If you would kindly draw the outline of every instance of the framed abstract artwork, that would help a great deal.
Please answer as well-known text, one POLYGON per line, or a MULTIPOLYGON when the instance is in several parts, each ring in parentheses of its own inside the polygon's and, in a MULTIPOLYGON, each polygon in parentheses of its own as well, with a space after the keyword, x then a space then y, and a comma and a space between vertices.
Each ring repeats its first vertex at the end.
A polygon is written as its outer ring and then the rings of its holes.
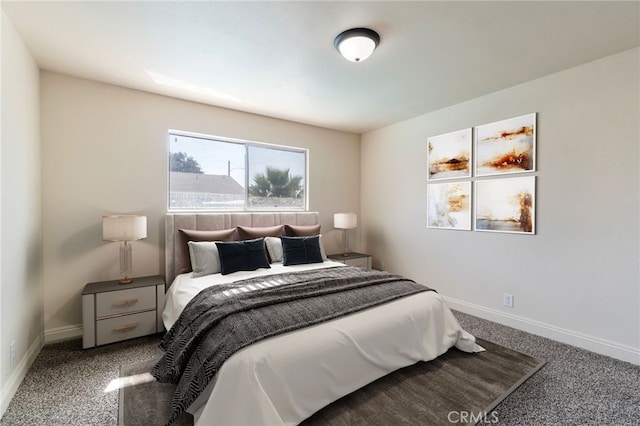
POLYGON ((506 232, 528 234, 535 234, 535 176, 528 176, 524 177, 514 177, 502 179, 479 180, 475 182, 474 198, 475 202, 475 212, 474 216, 475 224, 474 229, 478 231, 506 232))
POLYGON ((535 157, 536 147, 536 113, 526 115, 479 126, 475 128, 475 176, 480 176, 527 172, 536 171, 535 157))
POLYGON ((427 201, 428 205, 427 216, 427 223, 429 228, 438 228, 464 230, 471 230, 471 181, 461 181, 462 182, 435 183, 427 185, 427 201))
POLYGON ((427 180, 432 180, 456 178, 463 178, 471 176, 472 128, 461 130, 427 138, 427 143, 428 175, 427 180))

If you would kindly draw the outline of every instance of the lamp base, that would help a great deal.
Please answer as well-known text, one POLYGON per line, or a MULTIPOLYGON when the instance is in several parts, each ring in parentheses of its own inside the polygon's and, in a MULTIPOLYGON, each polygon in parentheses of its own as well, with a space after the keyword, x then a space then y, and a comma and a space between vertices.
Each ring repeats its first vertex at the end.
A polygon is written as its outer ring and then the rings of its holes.
POLYGON ((123 243, 120 247, 120 276, 122 277, 119 281, 119 285, 124 285, 132 283, 133 279, 128 277, 132 272, 132 248, 128 241, 123 241, 123 243))

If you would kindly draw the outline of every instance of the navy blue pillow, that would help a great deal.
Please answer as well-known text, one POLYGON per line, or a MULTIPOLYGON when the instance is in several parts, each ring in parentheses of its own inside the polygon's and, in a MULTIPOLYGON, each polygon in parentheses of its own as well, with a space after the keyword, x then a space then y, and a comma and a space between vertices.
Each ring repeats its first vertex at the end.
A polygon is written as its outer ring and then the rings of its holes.
POLYGON ((283 250, 283 262, 284 266, 300 264, 317 263, 323 262, 318 234, 317 236, 297 237, 288 237, 282 236, 281 238, 283 250))
POLYGON ((239 271, 250 271, 262 268, 271 268, 267 258, 265 248, 264 238, 258 238, 258 239, 235 242, 216 242, 219 254, 221 266, 221 274, 224 275, 239 271))

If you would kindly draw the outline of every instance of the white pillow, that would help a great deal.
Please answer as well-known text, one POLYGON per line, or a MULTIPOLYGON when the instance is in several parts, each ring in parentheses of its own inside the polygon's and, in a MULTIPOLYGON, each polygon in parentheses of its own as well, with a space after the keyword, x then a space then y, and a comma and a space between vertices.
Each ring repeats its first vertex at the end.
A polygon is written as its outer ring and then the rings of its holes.
MULTIPOLYGON (((268 253, 270 257, 271 263, 278 263, 283 261, 283 251, 281 239, 277 237, 265 237, 265 242, 268 253)), ((319 243, 322 257, 323 261, 329 260, 324 249, 322 241, 322 236, 320 233, 319 238, 319 243)))
POLYGON ((322 234, 319 234, 319 242, 321 253, 321 254, 323 261, 327 261, 328 259, 327 255, 324 248, 322 240, 322 234))
POLYGON ((270 259, 271 263, 278 263, 283 261, 283 250, 282 246, 281 239, 277 237, 265 237, 265 242, 266 246, 270 259))
POLYGON ((192 277, 199 277, 212 274, 221 273, 221 264, 218 250, 215 242, 209 241, 202 242, 190 241, 188 243, 191 261, 192 271, 193 269, 192 277))

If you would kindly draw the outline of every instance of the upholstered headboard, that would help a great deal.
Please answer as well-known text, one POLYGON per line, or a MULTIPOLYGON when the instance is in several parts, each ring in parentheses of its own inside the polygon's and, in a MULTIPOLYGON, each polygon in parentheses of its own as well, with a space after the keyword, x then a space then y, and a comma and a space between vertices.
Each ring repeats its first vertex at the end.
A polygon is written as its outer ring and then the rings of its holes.
POLYGON ((284 224, 295 225, 315 225, 319 223, 319 217, 317 212, 264 212, 246 213, 168 213, 165 218, 165 280, 167 286, 171 285, 176 275, 176 265, 182 264, 182 251, 177 249, 179 241, 179 229, 200 230, 225 230, 239 226, 252 227, 264 227, 284 224))

